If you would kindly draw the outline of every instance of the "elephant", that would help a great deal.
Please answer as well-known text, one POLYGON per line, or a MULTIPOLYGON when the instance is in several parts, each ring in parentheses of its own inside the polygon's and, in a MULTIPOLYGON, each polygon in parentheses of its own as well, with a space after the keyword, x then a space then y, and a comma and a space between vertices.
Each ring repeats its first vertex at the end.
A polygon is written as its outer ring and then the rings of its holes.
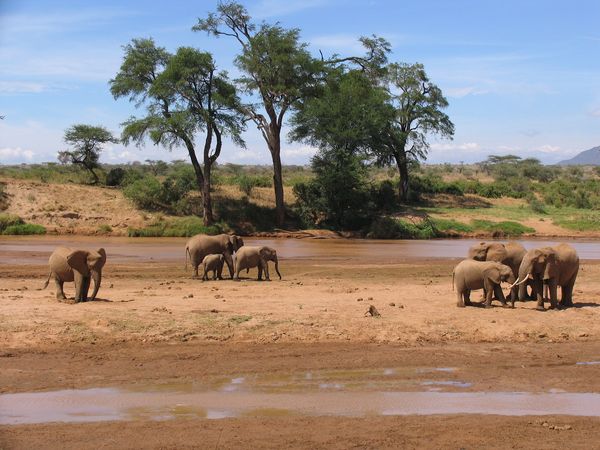
MULTIPOLYGON (((468 258, 480 261, 496 261, 509 266, 512 270, 515 277, 517 277, 520 265, 523 258, 527 251, 522 245, 517 242, 512 241, 505 244, 498 242, 481 242, 470 247, 468 253, 468 258)), ((518 287, 516 286, 511 289, 511 301, 513 302, 518 299, 518 287)))
POLYGON ((75 302, 84 302, 88 300, 88 292, 92 278, 94 281, 94 289, 92 295, 89 299, 91 301, 95 300, 97 294, 101 284, 102 274, 102 270, 106 262, 106 251, 102 248, 95 251, 91 251, 80 249, 74 249, 63 247, 57 247, 51 255, 49 259, 50 273, 43 287, 44 290, 48 285, 53 276, 56 286, 56 298, 60 301, 65 301, 66 299, 63 288, 64 282, 69 282, 74 281, 75 285, 75 302))
POLYGON ((221 254, 212 254, 205 256, 201 264, 203 273, 203 281, 208 281, 208 272, 211 271, 213 272, 213 280, 217 279, 222 280, 222 273, 224 262, 224 256, 221 254))
POLYGON ((194 277, 198 277, 198 267, 206 256, 210 254, 222 254, 228 267, 231 279, 233 276, 233 254, 239 250, 244 244, 243 239, 235 235, 222 234, 213 236, 203 234, 199 234, 192 237, 187 241, 185 249, 186 253, 186 271, 187 267, 188 257, 194 269, 194 277))
POLYGON ((504 264, 494 261, 477 261, 470 259, 465 259, 456 266, 453 271, 453 289, 456 284, 457 300, 457 307, 463 307, 471 305, 469 296, 471 290, 484 289, 485 293, 485 307, 490 307, 494 292, 504 307, 508 306, 507 305, 504 294, 500 286, 501 281, 511 283, 511 289, 514 287, 516 280, 511 268, 504 264))
POLYGON ((261 281, 263 271, 264 271, 266 281, 270 281, 268 265, 268 261, 273 261, 275 264, 275 269, 280 279, 282 278, 278 268, 278 259, 276 250, 270 247, 262 246, 245 246, 236 253, 235 264, 235 274, 234 279, 239 280, 239 274, 241 270, 246 269, 248 273, 249 268, 258 267, 258 280, 261 281))
POLYGON ((572 306, 572 295, 579 268, 579 258, 575 249, 568 244, 562 243, 553 247, 546 247, 529 250, 524 257, 520 266, 518 275, 519 295, 521 299, 525 297, 525 288, 524 284, 530 275, 534 282, 537 301, 536 310, 544 311, 544 295, 543 288, 546 283, 549 293, 551 308, 557 308, 561 306, 572 306), (561 286, 561 298, 560 305, 557 301, 557 286, 561 286))

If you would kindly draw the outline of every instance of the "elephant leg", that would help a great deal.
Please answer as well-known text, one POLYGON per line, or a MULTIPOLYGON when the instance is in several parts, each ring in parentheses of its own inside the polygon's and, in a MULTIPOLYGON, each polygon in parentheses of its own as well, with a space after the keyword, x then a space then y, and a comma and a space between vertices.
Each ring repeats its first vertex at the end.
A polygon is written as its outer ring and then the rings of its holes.
POLYGON ((263 269, 262 265, 260 263, 257 267, 258 271, 258 276, 257 280, 260 281, 262 281, 263 269))
POLYGON ((551 309, 559 309, 559 305, 557 299, 557 280, 551 279, 548 283, 549 296, 550 298, 551 309))
POLYGON ((212 276, 213 281, 217 279, 217 270, 215 270, 217 269, 213 270, 213 278, 212 276))
POLYGON ((487 308, 491 307, 491 304, 494 292, 494 285, 488 281, 487 282, 487 278, 484 282, 484 287, 485 299, 484 306, 487 308))
POLYGON ((202 279, 203 281, 207 281, 208 279, 208 272, 207 268, 203 266, 203 275, 202 279))
POLYGON ((241 270, 241 268, 239 264, 236 264, 235 275, 234 273, 233 279, 237 281, 239 281, 239 274, 241 270))
POLYGON ((199 276, 198 269, 199 265, 194 262, 193 267, 194 272, 193 277, 193 278, 197 278, 199 276))
POLYGON ((64 293, 63 286, 64 282, 57 276, 54 277, 54 278, 56 289, 56 299, 60 301, 62 301, 66 300, 66 297, 64 293))
POLYGON ((569 307, 573 306, 572 296, 574 287, 575 280, 576 276, 574 276, 566 285, 562 286, 561 291, 561 306, 569 307))
MULTIPOLYGON (((230 276, 233 280, 234 277, 234 267, 232 255, 228 254, 224 254, 224 258, 225 262, 227 265, 230 275, 230 276)), ((239 278, 239 271, 237 271, 236 278, 239 278)))
POLYGON ((261 263, 265 266, 264 267, 265 277, 266 281, 271 281, 270 278, 268 266, 268 262, 265 261, 261 263))
POLYGON ((465 300, 463 294, 463 292, 457 291, 457 307, 465 307, 465 300))
POLYGON ((465 289, 464 294, 464 304, 467 306, 471 306, 472 304, 470 298, 471 289, 465 289))
MULTIPOLYGON (((494 288, 495 298, 497 298, 501 303, 503 307, 508 307, 505 296, 502 289, 500 285, 495 285, 494 288)), ((512 305, 514 308, 514 301, 512 305)))
POLYGON ((537 301, 536 309, 541 311, 545 311, 544 304, 544 299, 543 280, 539 277, 535 277, 533 285, 533 290, 534 290, 537 301))

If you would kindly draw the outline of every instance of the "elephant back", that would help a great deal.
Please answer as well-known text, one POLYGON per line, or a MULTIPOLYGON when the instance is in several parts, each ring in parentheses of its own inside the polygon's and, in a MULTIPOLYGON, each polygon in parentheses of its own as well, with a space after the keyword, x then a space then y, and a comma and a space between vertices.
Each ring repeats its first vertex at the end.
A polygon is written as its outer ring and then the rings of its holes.
POLYGON ((67 261, 67 256, 72 253, 73 249, 65 247, 57 247, 51 255, 49 259, 49 265, 50 269, 54 274, 58 275, 61 280, 69 282, 74 280, 73 269, 69 265, 67 261))

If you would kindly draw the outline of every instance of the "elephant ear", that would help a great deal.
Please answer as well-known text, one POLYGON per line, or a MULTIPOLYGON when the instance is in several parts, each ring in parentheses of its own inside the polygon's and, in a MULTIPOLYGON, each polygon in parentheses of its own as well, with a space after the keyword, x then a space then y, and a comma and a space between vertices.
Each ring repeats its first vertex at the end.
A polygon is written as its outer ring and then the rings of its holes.
POLYGON ((485 279, 489 280, 493 283, 496 284, 500 284, 501 282, 501 272, 498 266, 491 266, 483 271, 483 275, 485 279))
POLYGON ((74 270, 86 276, 89 275, 89 270, 87 260, 88 256, 88 252, 84 250, 75 250, 66 257, 68 265, 74 270))
POLYGON ((261 247, 259 251, 260 254, 262 258, 263 258, 266 260, 270 260, 272 259, 274 254, 275 254, 275 250, 268 247, 261 247))
POLYGON ((236 247, 236 251, 243 246, 244 246, 244 242, 242 238, 237 236, 235 236, 236 243, 237 249, 236 247))
POLYGON ((244 244, 242 239, 236 235, 232 235, 228 237, 228 248, 229 246, 231 252, 237 252, 244 244))
POLYGON ((99 268, 101 268, 105 265, 107 257, 106 258, 106 253, 104 248, 99 248, 97 251, 97 252, 100 256, 100 258, 98 264, 99 268))

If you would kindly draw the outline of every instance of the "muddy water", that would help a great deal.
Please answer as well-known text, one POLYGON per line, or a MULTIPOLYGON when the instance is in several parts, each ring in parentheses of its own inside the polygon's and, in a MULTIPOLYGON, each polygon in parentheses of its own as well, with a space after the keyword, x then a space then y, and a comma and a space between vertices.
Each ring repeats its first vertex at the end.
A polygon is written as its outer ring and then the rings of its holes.
MULTIPOLYGON (((357 240, 335 239, 281 239, 245 238, 246 245, 267 245, 276 248, 282 259, 314 259, 326 261, 344 261, 362 263, 390 264, 425 258, 463 258, 471 244, 481 241, 470 239, 436 240, 357 240)), ((0 264, 41 264, 46 262, 48 257, 56 246, 80 247, 93 249, 101 247, 105 248, 112 262, 119 263, 137 261, 179 261, 183 262, 186 238, 128 238, 106 237, 60 236, 18 237, 0 236, 0 264)), ((600 241, 596 240, 567 241, 574 246, 582 259, 600 260, 600 241)), ((558 241, 527 240, 520 242, 527 248, 555 245, 558 241)))
POLYGON ((487 414, 516 416, 527 415, 547 415, 600 416, 600 394, 586 393, 463 392, 359 391, 347 392, 341 388, 323 387, 319 391, 309 390, 305 392, 279 393, 256 392, 243 387, 242 382, 237 390, 190 391, 174 388, 159 388, 132 391, 125 388, 101 388, 32 393, 8 394, 0 395, 0 425, 57 422, 82 422, 152 420, 163 420, 183 418, 217 419, 231 417, 253 417, 302 415, 317 416, 364 416, 458 414, 487 414))

